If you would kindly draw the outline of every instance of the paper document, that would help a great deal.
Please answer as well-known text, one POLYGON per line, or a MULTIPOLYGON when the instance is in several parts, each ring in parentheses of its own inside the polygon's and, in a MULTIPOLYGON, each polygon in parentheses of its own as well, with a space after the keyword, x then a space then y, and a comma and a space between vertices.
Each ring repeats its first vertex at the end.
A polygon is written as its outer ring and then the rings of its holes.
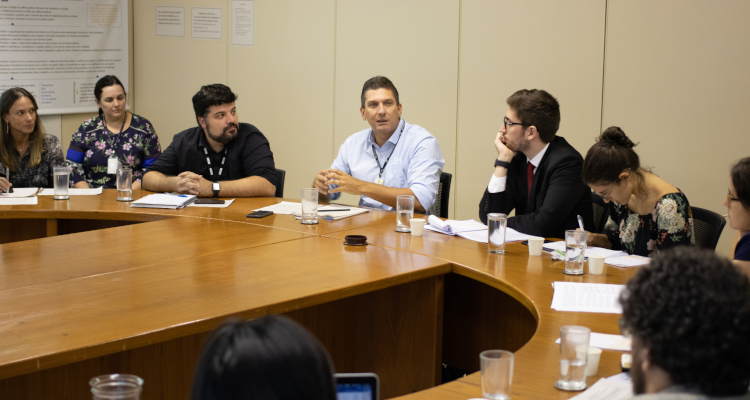
MULTIPOLYGON (((68 194, 72 196, 81 195, 99 195, 103 193, 103 187, 96 188, 68 188, 68 194)), ((41 191, 38 195, 50 196, 54 195, 54 188, 46 188, 41 191)))
POLYGON ((34 205, 38 204, 38 196, 34 196, 30 197, 14 197, 10 198, 0 197, 0 205, 34 205))
MULTIPOLYGON (((369 210, 347 205, 325 204, 319 204, 318 211, 318 219, 328 219, 337 220, 369 212, 369 210), (348 211, 328 211, 331 210, 341 210, 345 209, 348 211)), ((301 218, 301 203, 283 201, 280 203, 254 210, 252 211, 272 211, 276 214, 292 215, 298 218, 301 218)))
POLYGON ((251 211, 272 211, 276 214, 290 215, 295 212, 301 212, 301 203, 283 201, 280 203, 253 210, 251 211))
POLYGON ((624 256, 614 257, 610 257, 605 259, 605 263, 619 267, 629 267, 644 266, 650 264, 650 258, 636 255, 626 255, 624 256))
POLYGON ((618 314, 622 312, 618 299, 621 292, 624 289, 624 285, 570 282, 563 282, 557 281, 553 283, 554 291, 551 308, 560 311, 586 312, 605 313, 614 313, 618 314))
POLYGON ((13 193, 0 193, 0 198, 17 198, 30 197, 35 196, 39 192, 40 188, 13 188, 13 193))
POLYGON ((430 230, 450 235, 455 235, 461 232, 465 232, 481 230, 487 231, 488 227, 481 223, 474 220, 466 220, 462 221, 454 220, 446 220, 444 221, 434 215, 430 215, 428 219, 429 224, 424 227, 430 230))
POLYGON ((225 200, 224 204, 197 204, 194 202, 188 205, 190 207, 197 207, 218 208, 226 208, 230 206, 233 202, 236 199, 231 199, 229 200, 225 200))
POLYGON ((634 395, 632 389, 632 384, 619 381, 607 378, 601 378, 600 380, 580 394, 569 399, 572 400, 621 400, 628 399, 634 395))
POLYGON ((152 194, 132 202, 130 207, 135 208, 154 208, 177 209, 183 208, 197 199, 197 196, 193 195, 187 195, 169 194, 165 193, 163 194, 152 194))
MULTIPOLYGON (((623 251, 615 250, 611 250, 598 247, 586 247, 585 252, 586 260, 591 255, 598 255, 606 257, 604 258, 614 257, 618 257, 627 255, 627 253, 623 251)), ((560 251, 565 254, 566 248, 565 241, 554 241, 556 242, 544 243, 543 247, 544 250, 550 252, 560 251)))
MULTIPOLYGON (((603 349, 621 351, 631 351, 631 339, 620 335, 604 334, 591 332, 590 337, 589 346, 603 349)), ((555 342, 556 344, 560 344, 560 337, 555 342)))

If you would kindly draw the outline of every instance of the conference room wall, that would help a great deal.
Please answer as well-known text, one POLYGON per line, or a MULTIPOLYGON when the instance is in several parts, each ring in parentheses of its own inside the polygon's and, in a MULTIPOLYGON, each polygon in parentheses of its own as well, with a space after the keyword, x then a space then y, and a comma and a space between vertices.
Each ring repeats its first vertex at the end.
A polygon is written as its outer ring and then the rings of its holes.
MULTIPOLYGON (((644 166, 653 167, 653 172, 683 191, 692 205, 725 214, 727 209, 722 206, 729 183, 729 168, 740 158, 750 156, 750 134, 746 121, 750 103, 750 27, 746 22, 750 9, 750 1, 691 1, 688 6, 683 1, 609 0, 607 16, 607 39, 604 88, 603 127, 620 126, 633 141, 640 144, 635 148, 644 166)), ((717 247, 717 253, 727 254, 735 232, 727 226, 717 247)), ((578 148, 583 152, 588 147, 578 148)))

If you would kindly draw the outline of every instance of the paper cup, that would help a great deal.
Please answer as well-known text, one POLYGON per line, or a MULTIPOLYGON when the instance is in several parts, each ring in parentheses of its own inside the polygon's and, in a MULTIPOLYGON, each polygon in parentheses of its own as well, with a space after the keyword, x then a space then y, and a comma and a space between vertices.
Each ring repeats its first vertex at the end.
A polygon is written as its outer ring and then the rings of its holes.
POLYGON ((603 273, 604 261, 605 257, 598 255, 592 255, 588 257, 588 266, 589 274, 594 275, 600 275, 603 273))
POLYGON ((598 371, 598 366, 602 350, 598 348, 590 347, 588 349, 588 354, 586 370, 586 376, 593 376, 597 375, 598 371))
POLYGON ((417 218, 413 218, 409 220, 410 222, 410 227, 412 236, 422 236, 425 223, 425 219, 417 218))
POLYGON ((542 252, 542 247, 544 242, 544 238, 539 238, 533 237, 535 238, 529 238, 528 240, 529 254, 532 256, 540 256, 542 252))

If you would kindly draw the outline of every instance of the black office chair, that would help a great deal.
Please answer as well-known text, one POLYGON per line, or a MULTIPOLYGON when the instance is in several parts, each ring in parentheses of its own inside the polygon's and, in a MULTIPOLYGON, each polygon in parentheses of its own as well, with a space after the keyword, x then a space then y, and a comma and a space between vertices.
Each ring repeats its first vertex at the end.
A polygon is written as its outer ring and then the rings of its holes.
POLYGON ((605 203, 602 197, 596 193, 592 191, 591 195, 593 207, 593 212, 594 224, 595 230, 591 232, 598 233, 603 233, 606 222, 609 215, 609 204, 605 203))
POLYGON ((277 182, 275 196, 277 198, 283 198, 284 189, 285 175, 285 170, 277 169, 276 170, 277 178, 277 182))
POLYGON ((726 223, 726 219, 718 213, 705 209, 691 206, 694 226, 695 243, 697 247, 708 249, 714 251, 716 247, 724 227, 726 223))
POLYGON ((438 192, 436 200, 436 204, 438 205, 436 214, 442 218, 448 218, 450 189, 452 178, 452 174, 448 173, 442 172, 440 178, 438 192))

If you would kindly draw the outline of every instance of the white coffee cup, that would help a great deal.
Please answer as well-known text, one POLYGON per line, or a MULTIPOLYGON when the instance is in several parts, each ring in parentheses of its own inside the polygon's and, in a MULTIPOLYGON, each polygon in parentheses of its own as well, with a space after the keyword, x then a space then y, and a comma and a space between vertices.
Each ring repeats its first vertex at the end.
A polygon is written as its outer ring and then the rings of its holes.
POLYGON ((589 255, 588 258, 588 266, 589 274, 594 275, 600 275, 603 273, 604 261, 605 257, 600 255, 589 255))
POLYGON ((586 376, 593 376, 597 375, 599 362, 602 351, 601 349, 593 347, 589 347, 588 350, 586 370, 586 376))
POLYGON ((544 244, 544 238, 538 237, 533 237, 528 239, 529 254, 532 256, 540 256, 542 252, 543 242, 544 244))
POLYGON ((422 236, 425 223, 425 219, 419 218, 413 218, 409 220, 410 222, 410 227, 412 236, 422 236))

